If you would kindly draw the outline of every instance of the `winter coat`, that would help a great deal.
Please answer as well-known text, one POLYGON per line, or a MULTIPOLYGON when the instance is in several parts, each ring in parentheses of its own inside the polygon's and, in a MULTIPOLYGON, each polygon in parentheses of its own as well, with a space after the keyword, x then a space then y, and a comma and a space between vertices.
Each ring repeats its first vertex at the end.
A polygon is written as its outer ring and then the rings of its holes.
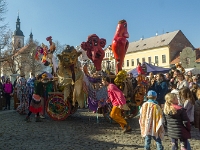
POLYGON ((189 87, 189 83, 185 80, 181 81, 180 83, 180 80, 177 84, 177 89, 179 89, 179 90, 184 87, 189 87))
POLYGON ((196 129, 197 127, 200 131, 200 100, 196 100, 195 102, 194 109, 194 123, 196 129))
POLYGON ((4 87, 4 92, 8 94, 11 94, 13 91, 13 87, 11 83, 6 83, 2 86, 4 87))
POLYGON ((165 98, 164 98, 168 91, 168 86, 166 82, 167 81, 162 81, 160 82, 155 82, 153 89, 157 94, 157 98, 156 101, 160 104, 164 104, 165 102, 165 98))
POLYGON ((187 99, 184 103, 184 106, 183 106, 186 110, 187 115, 191 123, 192 122, 194 121, 194 105, 188 100, 187 99))
POLYGON ((177 113, 176 114, 172 114, 171 111, 169 114, 165 114, 167 123, 168 132, 168 136, 172 138, 179 139, 189 139, 191 138, 190 129, 191 131, 190 123, 189 119, 185 110, 185 109, 180 106, 176 105, 174 105, 174 106, 177 111, 177 113))

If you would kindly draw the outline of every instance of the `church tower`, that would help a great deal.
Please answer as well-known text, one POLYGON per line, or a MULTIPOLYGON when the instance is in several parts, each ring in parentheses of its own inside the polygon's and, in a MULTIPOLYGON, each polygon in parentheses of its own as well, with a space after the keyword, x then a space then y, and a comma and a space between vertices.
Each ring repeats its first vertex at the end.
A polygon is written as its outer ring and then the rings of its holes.
POLYGON ((16 50, 21 48, 24 47, 24 35, 20 28, 20 24, 19 13, 18 16, 16 24, 16 29, 13 34, 12 40, 13 46, 13 50, 16 50))
POLYGON ((29 43, 32 43, 33 41, 33 37, 32 30, 29 36, 29 43))

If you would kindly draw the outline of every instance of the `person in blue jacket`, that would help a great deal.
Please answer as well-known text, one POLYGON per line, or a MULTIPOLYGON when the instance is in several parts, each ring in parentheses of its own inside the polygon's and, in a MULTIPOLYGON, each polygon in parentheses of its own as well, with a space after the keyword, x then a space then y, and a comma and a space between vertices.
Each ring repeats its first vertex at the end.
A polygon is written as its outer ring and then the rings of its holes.
POLYGON ((162 109, 163 107, 164 109, 165 99, 165 95, 167 94, 168 90, 168 85, 166 81, 165 82, 164 74, 160 73, 159 72, 156 76, 156 80, 152 88, 153 88, 153 90, 157 93, 157 97, 156 101, 158 102, 162 109))

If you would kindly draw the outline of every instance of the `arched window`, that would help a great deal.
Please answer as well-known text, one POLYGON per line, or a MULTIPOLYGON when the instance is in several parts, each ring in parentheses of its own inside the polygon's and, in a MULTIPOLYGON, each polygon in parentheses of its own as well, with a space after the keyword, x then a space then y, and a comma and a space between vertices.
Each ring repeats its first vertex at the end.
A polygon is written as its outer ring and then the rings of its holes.
POLYGON ((17 48, 21 48, 21 43, 19 39, 18 43, 17 48))

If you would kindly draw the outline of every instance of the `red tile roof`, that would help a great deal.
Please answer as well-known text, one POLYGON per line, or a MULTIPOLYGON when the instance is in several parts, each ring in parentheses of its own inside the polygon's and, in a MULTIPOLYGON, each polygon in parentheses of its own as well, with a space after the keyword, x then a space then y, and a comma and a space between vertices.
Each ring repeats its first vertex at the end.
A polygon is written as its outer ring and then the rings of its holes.
POLYGON ((180 54, 179 56, 175 58, 175 59, 170 62, 170 64, 175 64, 179 62, 180 62, 180 54))

